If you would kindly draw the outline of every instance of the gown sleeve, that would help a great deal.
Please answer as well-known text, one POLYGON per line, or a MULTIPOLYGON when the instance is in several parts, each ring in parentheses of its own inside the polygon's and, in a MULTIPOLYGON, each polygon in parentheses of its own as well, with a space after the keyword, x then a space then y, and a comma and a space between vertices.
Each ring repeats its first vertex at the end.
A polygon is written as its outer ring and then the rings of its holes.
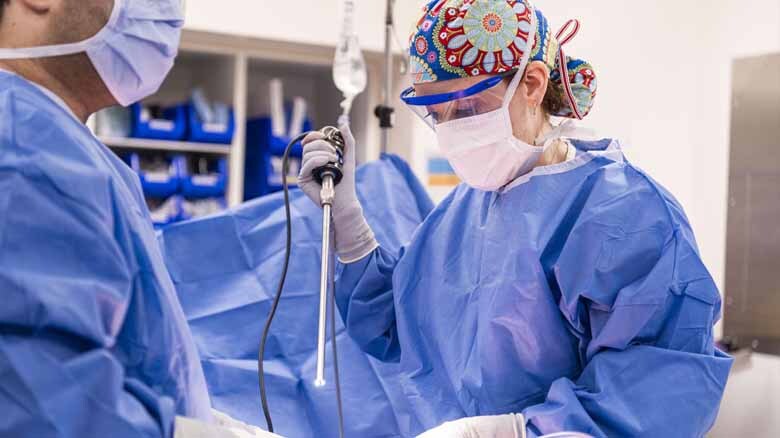
POLYGON ((393 272, 403 251, 396 253, 381 246, 364 258, 352 264, 339 264, 339 274, 336 284, 336 301, 347 331, 364 351, 380 360, 391 362, 398 361, 400 357, 400 347, 396 322, 392 283, 393 272))
MULTIPOLYGON (((175 410, 174 401, 138 380, 127 376, 122 362, 114 350, 132 297, 132 282, 137 270, 134 260, 129 260, 113 233, 122 227, 114 218, 111 209, 111 195, 108 190, 88 190, 100 199, 86 200, 61 191, 48 175, 29 166, 0 167, 0 286, 3 302, 0 308, 0 436, 71 437, 167 437, 171 436, 175 410)), ((96 183, 91 180, 82 180, 81 184, 96 183)))
POLYGON ((392 165, 393 172, 382 172, 372 171, 366 166, 358 172, 358 196, 364 208, 366 219, 375 233, 380 246, 366 257, 354 263, 338 265, 336 288, 336 301, 348 333, 367 354, 386 362, 397 362, 400 358, 400 351, 393 294, 393 274, 396 266, 405 252, 407 244, 435 206, 423 186, 406 163, 399 158, 391 155, 384 155, 382 162, 392 165))
POLYGON ((628 193, 583 194, 576 221, 565 221, 559 233, 565 237, 545 251, 542 262, 552 289, 557 296, 560 310, 572 333, 578 338, 581 373, 571 378, 560 378, 551 385, 544 403, 524 409, 529 437, 568 430, 588 433, 596 437, 702 437, 714 423, 732 360, 714 347, 713 326, 719 317, 721 304, 717 287, 702 262, 691 230, 680 206, 657 186, 637 183, 628 193))

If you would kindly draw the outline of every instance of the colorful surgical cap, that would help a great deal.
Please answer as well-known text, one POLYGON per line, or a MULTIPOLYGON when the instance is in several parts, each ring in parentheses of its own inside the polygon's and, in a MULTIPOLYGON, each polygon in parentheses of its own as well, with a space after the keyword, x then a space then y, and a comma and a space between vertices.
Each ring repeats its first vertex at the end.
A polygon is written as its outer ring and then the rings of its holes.
POLYGON ((574 20, 569 22, 556 34, 552 33, 547 18, 527 0, 433 0, 426 4, 410 43, 410 70, 414 84, 442 81, 474 76, 498 74, 518 67, 529 45, 528 41, 533 38, 530 61, 543 61, 551 71, 551 79, 559 85, 572 104, 563 107, 555 116, 581 119, 591 111, 596 94, 597 82, 593 67, 585 61, 570 58, 563 54, 562 45, 571 40, 579 28, 579 23, 574 20), (532 14, 536 14, 536 27, 532 29, 532 14), (566 59, 566 64, 561 66, 558 59, 566 59), (569 80, 562 81, 564 71, 569 80))

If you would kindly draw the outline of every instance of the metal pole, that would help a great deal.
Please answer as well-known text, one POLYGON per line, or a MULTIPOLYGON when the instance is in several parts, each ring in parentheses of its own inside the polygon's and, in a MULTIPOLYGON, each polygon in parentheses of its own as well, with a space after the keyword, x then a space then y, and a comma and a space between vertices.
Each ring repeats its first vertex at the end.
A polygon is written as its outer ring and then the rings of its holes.
MULTIPOLYGON (((393 37, 393 18, 394 0, 387 0, 387 4, 385 26, 385 60, 384 83, 384 93, 383 106, 387 112, 391 107, 392 101, 394 61, 392 51, 393 37)), ((381 153, 387 153, 390 140, 390 131, 392 128, 392 120, 381 121, 381 153)), ((389 113, 386 117, 392 117, 389 113)))
POLYGON ((325 386, 325 355, 326 335, 327 313, 328 295, 330 282, 329 280, 330 266, 330 247, 331 213, 332 204, 335 193, 333 176, 327 176, 323 178, 321 195, 323 211, 322 236, 321 275, 318 329, 317 346, 317 354, 315 386, 320 387, 325 386))

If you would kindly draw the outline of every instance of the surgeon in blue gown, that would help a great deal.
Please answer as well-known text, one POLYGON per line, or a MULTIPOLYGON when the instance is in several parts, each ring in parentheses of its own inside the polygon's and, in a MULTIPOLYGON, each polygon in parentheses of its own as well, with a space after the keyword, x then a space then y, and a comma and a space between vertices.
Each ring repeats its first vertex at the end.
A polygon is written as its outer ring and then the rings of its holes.
MULTIPOLYGON (((435 0, 426 5, 410 47, 413 86, 401 98, 436 131, 440 148, 463 182, 425 219, 408 244, 398 251, 380 246, 363 215, 350 171, 338 187, 334 207, 335 244, 340 260, 336 299, 348 333, 367 352, 384 361, 399 362, 401 387, 411 416, 402 434, 430 437, 538 436, 570 430, 598 437, 703 437, 715 421, 732 360, 715 347, 712 330, 722 310, 718 290, 700 257, 693 233, 681 206, 668 191, 624 157, 619 140, 590 138, 567 123, 552 127, 551 116, 582 120, 591 110, 596 93, 596 79, 592 65, 566 56, 563 48, 580 26, 574 20, 554 35, 542 13, 526 0, 435 0)), ((317 134, 307 138, 301 176, 302 189, 318 204, 319 189, 310 171, 335 157, 334 150, 317 134)), ((349 147, 355 147, 347 126, 342 127, 349 147)))
POLYGON ((0 53, 0 300, 0 437, 168 437, 172 435, 175 415, 210 420, 210 403, 198 355, 167 269, 164 264, 137 176, 90 133, 83 123, 91 112, 118 103, 127 105, 155 92, 173 64, 183 18, 180 0, 143 1, 139 0, 12 0, 1 3, 0 44, 0 53))

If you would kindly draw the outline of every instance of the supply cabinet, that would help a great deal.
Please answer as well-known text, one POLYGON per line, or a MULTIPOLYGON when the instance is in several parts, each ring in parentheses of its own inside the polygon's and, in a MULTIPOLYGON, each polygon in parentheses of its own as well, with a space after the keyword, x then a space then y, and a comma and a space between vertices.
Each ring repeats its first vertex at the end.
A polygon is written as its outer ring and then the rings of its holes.
MULTIPOLYGON (((281 155, 289 140, 286 136, 271 136, 267 125, 269 114, 269 83, 274 77, 282 80, 286 98, 300 97, 306 100, 308 110, 303 130, 316 129, 335 124, 340 112, 341 95, 333 84, 331 69, 335 47, 285 42, 192 30, 184 30, 180 53, 172 72, 155 95, 129 108, 113 108, 102 111, 89 120, 89 124, 99 138, 136 170, 160 223, 169 223, 236 205, 244 200, 271 193, 281 188, 281 155), (203 119, 202 105, 194 99, 194 89, 221 109, 220 123, 203 119), (154 172, 143 171, 148 163, 155 163, 154 172)), ((379 52, 364 51, 368 70, 368 89, 354 102, 351 123, 358 147, 356 153, 359 163, 378 158, 380 130, 372 109, 382 101, 383 57, 379 52)), ((398 108, 397 128, 393 131, 391 144, 400 146, 388 152, 398 153, 414 164, 415 158, 411 144, 413 119, 398 108)), ((302 149, 298 148, 293 152, 288 183, 295 184, 302 149)), ((407 84, 400 70, 402 59, 397 57, 396 96, 407 84)))

